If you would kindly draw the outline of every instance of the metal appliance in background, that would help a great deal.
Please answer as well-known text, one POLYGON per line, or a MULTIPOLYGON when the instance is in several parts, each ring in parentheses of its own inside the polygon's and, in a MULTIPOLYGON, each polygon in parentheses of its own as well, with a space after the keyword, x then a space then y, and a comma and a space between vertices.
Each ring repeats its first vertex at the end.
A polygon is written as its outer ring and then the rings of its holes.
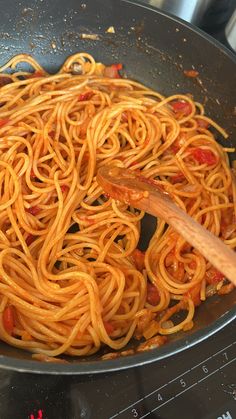
POLYGON ((236 8, 228 23, 226 26, 225 31, 225 35, 228 43, 231 48, 236 52, 236 8))
POLYGON ((217 0, 143 0, 143 2, 152 6, 159 8, 159 9, 172 14, 181 18, 195 25, 199 25, 203 18, 205 14, 213 4, 217 2, 217 0))
POLYGON ((236 52, 236 0, 142 0, 143 3, 156 7, 161 10, 172 14, 188 22, 201 28, 219 39, 225 43, 236 52), (221 28, 225 28, 225 31, 221 28))

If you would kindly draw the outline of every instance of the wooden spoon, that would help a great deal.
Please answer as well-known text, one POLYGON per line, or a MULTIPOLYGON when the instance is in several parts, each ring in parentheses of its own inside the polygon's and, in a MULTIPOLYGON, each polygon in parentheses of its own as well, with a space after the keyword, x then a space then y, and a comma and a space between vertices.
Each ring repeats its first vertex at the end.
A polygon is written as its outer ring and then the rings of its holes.
POLYGON ((113 198, 131 205, 150 214, 161 218, 174 228, 184 239, 194 247, 216 268, 229 280, 236 286, 236 253, 228 247, 219 239, 194 220, 176 205, 171 199, 169 195, 158 188, 154 181, 138 174, 133 171, 115 166, 105 166, 99 169, 97 176, 97 181, 107 194, 113 198))

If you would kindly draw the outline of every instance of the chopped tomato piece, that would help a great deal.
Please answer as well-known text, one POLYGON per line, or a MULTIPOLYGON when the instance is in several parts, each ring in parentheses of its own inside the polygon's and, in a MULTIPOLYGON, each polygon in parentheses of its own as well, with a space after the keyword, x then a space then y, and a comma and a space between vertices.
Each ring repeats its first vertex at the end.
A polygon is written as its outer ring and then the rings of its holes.
POLYGON ((114 328, 113 324, 108 321, 103 321, 104 326, 108 335, 111 335, 113 333, 114 329, 114 328))
POLYGON ((26 213, 27 212, 35 216, 36 215, 42 210, 40 208, 36 206, 32 206, 32 207, 26 209, 26 213))
POLYGON ((33 169, 31 169, 30 174, 30 178, 33 179, 37 178, 37 177, 33 169))
POLYGON ((183 173, 182 172, 178 172, 177 174, 171 177, 171 181, 173 184, 181 182, 185 180, 185 177, 183 173))
POLYGON ((85 152, 83 156, 83 159, 87 161, 88 159, 89 161, 90 156, 89 152, 85 152))
POLYGON ((138 165, 137 161, 135 161, 131 163, 130 166, 131 167, 136 165, 137 163, 138 165))
POLYGON ((13 307, 11 306, 7 306, 9 307, 6 307, 3 313, 3 325, 5 329, 8 334, 12 335, 14 326, 14 318, 13 307))
POLYGON ((113 64, 113 66, 115 66, 117 70, 122 70, 123 66, 121 63, 116 63, 118 64, 113 64))
POLYGON ((31 244, 32 244, 35 239, 35 238, 36 237, 31 234, 30 233, 26 239, 26 243, 29 247, 30 245, 31 244))
POLYGON ((88 92, 83 93, 79 95, 79 101, 86 101, 90 99, 91 99, 92 95, 93 97, 93 93, 92 91, 88 91, 88 92))
POLYGON ((6 119, 0 119, 0 127, 4 126, 5 125, 9 122, 9 119, 5 118, 6 119))
POLYGON ((140 250, 136 248, 133 252, 132 255, 132 257, 134 261, 135 265, 137 269, 137 270, 141 271, 143 270, 145 266, 144 262, 145 256, 145 252, 143 252, 140 250))
POLYGON ((201 288, 201 284, 197 284, 186 293, 186 295, 192 299, 195 306, 199 306, 201 304, 200 293, 201 288))
POLYGON ((171 102, 171 106, 172 106, 174 112, 177 113, 182 113, 186 116, 187 116, 192 113, 192 108, 191 103, 180 100, 179 101, 175 101, 171 102))
POLYGON ((81 214, 78 218, 83 222, 88 223, 86 224, 92 225, 96 223, 96 222, 95 220, 90 218, 83 214, 81 214))
POLYGON ((210 125, 209 122, 203 119, 197 119, 197 124, 199 128, 201 128, 208 129, 210 125))
POLYGON ((214 165, 218 162, 218 159, 214 153, 210 150, 199 148, 193 148, 191 151, 192 154, 195 160, 201 164, 214 165))
POLYGON ((225 277, 224 275, 215 268, 213 267, 211 267, 206 273, 206 280, 208 284, 216 284, 222 281, 225 277))
POLYGON ((148 282, 147 285, 147 302, 153 306, 158 304, 160 300, 160 297, 159 292, 156 286, 155 285, 148 282))
POLYGON ((66 185, 61 185, 61 190, 63 193, 68 191, 69 187, 66 185))
POLYGON ((112 64, 111 66, 107 66, 104 71, 104 75, 105 77, 114 78, 121 78, 120 73, 119 75, 119 70, 122 70, 123 66, 121 63, 117 63, 119 64, 112 64))
POLYGON ((194 260, 189 263, 189 267, 192 269, 195 269, 196 267, 196 263, 194 260))
POLYGON ((8 84, 12 83, 14 81, 9 77, 0 77, 0 87, 1 87, 8 84))
POLYGON ((199 74, 199 72, 195 70, 184 70, 184 75, 188 77, 193 78, 197 77, 199 74))

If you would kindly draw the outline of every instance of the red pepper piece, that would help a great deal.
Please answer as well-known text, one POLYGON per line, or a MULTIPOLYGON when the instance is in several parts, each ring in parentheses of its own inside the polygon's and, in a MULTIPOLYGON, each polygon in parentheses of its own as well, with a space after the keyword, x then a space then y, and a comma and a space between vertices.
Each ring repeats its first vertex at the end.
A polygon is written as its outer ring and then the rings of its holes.
POLYGON ((32 179, 36 179, 37 177, 33 169, 33 167, 30 172, 30 178, 32 179))
POLYGON ((5 329, 8 334, 12 335, 14 326, 14 318, 13 307, 11 306, 7 306, 9 307, 6 307, 3 313, 3 325, 5 329))
POLYGON ((88 92, 83 93, 79 95, 79 101, 86 101, 90 99, 91 99, 92 95, 93 97, 93 93, 92 91, 88 91, 88 92))
POLYGON ((218 159, 212 151, 210 150, 199 148, 193 148, 191 151, 192 154, 195 160, 199 162, 201 164, 214 165, 217 163, 218 159))
POLYGON ((180 100, 179 101, 175 101, 171 102, 171 106, 172 106, 174 112, 177 113, 182 113, 186 116, 187 116, 192 113, 192 108, 191 103, 180 100))
POLYGON ((26 213, 27 212, 35 216, 36 215, 40 213, 41 209, 37 206, 33 206, 31 207, 26 209, 26 213))
POLYGON ((114 328, 113 324, 108 321, 103 321, 104 326, 108 335, 111 335, 113 333, 114 329, 114 328))
POLYGON ((191 269, 195 269, 196 267, 196 262, 195 261, 191 261, 189 264, 189 266, 191 269))
POLYGON ((145 257, 145 252, 143 252, 140 250, 136 248, 133 252, 132 255, 132 257, 134 261, 135 265, 137 269, 137 270, 142 271, 144 269, 145 265, 144 261, 145 257))
POLYGON ((33 242, 35 240, 35 236, 34 236, 30 234, 29 234, 25 241, 26 241, 27 246, 30 246, 33 242))
POLYGON ((152 305, 154 306, 158 304, 160 300, 160 297, 159 292, 156 286, 155 285, 148 282, 147 285, 147 302, 152 305))
POLYGON ((173 154, 177 154, 178 150, 179 152, 180 146, 177 144, 172 144, 170 148, 170 150, 173 154))
POLYGON ((184 75, 188 77, 193 78, 197 77, 199 74, 199 72, 195 70, 184 70, 184 75))
POLYGON ((121 75, 119 74, 119 70, 122 70, 123 66, 121 63, 117 63, 119 64, 112 64, 111 66, 107 66, 104 71, 104 75, 105 77, 114 78, 121 78, 121 75))
POLYGON ((67 192, 69 188, 67 185, 61 185, 61 189, 62 193, 67 192))
POLYGON ((135 165, 139 163, 136 161, 135 161, 131 163, 130 166, 131 167, 135 166, 135 165))
POLYGON ((178 183, 184 181, 185 179, 185 177, 183 173, 182 172, 178 172, 178 173, 175 174, 177 175, 172 176, 171 179, 172 184, 178 183))
POLYGON ((9 122, 9 119, 5 118, 6 119, 0 119, 0 127, 4 126, 5 125, 9 122))
POLYGON ((208 129, 210 125, 209 122, 203 119, 197 119, 197 124, 199 128, 208 129))

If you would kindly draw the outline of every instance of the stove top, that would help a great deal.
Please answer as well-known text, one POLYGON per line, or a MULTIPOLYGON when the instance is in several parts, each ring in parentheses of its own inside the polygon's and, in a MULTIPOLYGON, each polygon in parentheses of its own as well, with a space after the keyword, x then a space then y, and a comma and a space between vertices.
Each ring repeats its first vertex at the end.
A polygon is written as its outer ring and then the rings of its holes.
MULTIPOLYGON (((215 335, 198 345, 163 361, 127 370, 106 374, 82 376, 57 376, 26 374, 6 371, 0 369, 0 419, 7 419, 142 419, 146 418, 151 419, 236 419, 236 320, 215 335)), ((216 28, 209 23, 203 29, 225 44, 224 25, 216 28)))
POLYGON ((236 350, 235 321, 226 327, 220 332, 198 345, 163 361, 127 370, 106 374, 83 376, 58 376, 25 374, 0 370, 0 418, 5 419, 105 419, 145 419, 172 419, 176 418, 187 419, 231 419, 236 418, 236 350))

